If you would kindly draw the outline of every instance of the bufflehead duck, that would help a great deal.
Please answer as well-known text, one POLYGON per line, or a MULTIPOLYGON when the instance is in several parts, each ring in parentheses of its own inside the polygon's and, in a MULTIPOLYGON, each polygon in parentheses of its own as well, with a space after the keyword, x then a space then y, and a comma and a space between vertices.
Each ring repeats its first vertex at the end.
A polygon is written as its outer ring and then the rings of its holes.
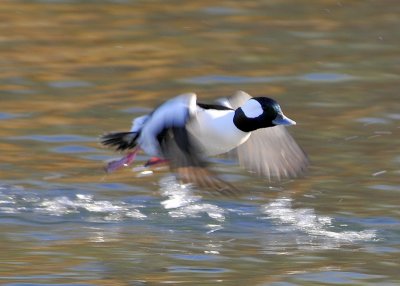
POLYGON ((134 119, 131 130, 127 132, 115 132, 103 135, 100 140, 103 145, 113 147, 119 151, 131 151, 121 159, 107 164, 106 171, 112 171, 132 163, 138 151, 142 150, 147 154, 153 157, 146 165, 161 162, 167 162, 171 169, 177 173, 179 179, 183 181, 225 192, 230 192, 236 188, 213 174, 207 167, 206 157, 226 153, 235 154, 242 166, 252 172, 269 179, 274 178, 280 179, 300 175, 308 165, 308 157, 283 126, 288 125, 293 125, 297 123, 284 115, 279 105, 275 100, 265 97, 253 97, 242 91, 238 91, 231 97, 219 100, 217 104, 205 104, 197 102, 197 96, 193 93, 182 94, 163 103, 149 114, 134 119))

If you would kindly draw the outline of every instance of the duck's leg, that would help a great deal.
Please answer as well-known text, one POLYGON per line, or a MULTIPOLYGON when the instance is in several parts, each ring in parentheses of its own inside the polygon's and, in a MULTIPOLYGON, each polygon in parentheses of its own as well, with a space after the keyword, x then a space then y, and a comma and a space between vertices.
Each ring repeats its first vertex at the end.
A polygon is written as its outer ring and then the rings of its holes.
POLYGON ((127 167, 128 166, 134 161, 139 150, 139 148, 137 147, 120 159, 109 162, 105 167, 105 171, 108 173, 110 173, 115 171, 123 167, 127 167))
POLYGON ((151 167, 156 165, 160 165, 163 164, 168 163, 168 160, 166 159, 161 158, 157 157, 153 157, 149 159, 144 165, 144 167, 151 167))

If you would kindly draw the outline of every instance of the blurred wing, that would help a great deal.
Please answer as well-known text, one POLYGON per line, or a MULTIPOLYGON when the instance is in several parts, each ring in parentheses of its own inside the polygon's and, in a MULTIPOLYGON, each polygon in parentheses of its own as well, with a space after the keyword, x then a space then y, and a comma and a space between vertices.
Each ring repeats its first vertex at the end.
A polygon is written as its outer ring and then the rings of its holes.
POLYGON ((306 153, 300 147, 286 129, 284 126, 276 126, 275 127, 260 129, 253 132, 248 140, 237 148, 237 153, 238 159, 241 165, 250 171, 254 172, 269 179, 274 178, 280 179, 290 177, 295 177, 303 173, 306 169, 309 163, 306 153))
MULTIPOLYGON (((296 142, 284 126, 275 126, 254 131, 246 142, 235 149, 240 164, 245 168, 269 179, 274 178, 280 179, 288 177, 294 177, 303 173, 309 164, 308 158, 306 154, 296 142)), ((221 100, 220 102, 235 109, 244 104, 252 96, 242 91, 238 91, 231 97, 221 100)))
POLYGON ((190 136, 184 127, 174 127, 164 131, 165 133, 160 143, 163 154, 169 161, 170 168, 177 173, 179 179, 185 183, 192 183, 200 187, 207 188, 224 195, 231 195, 236 194, 238 190, 232 185, 220 179, 207 168, 207 163, 201 156, 194 138, 190 136))
POLYGON ((249 94, 243 91, 236 91, 234 95, 227 98, 220 98, 218 101, 218 103, 230 108, 236 109, 243 105, 246 101, 252 98, 249 94))

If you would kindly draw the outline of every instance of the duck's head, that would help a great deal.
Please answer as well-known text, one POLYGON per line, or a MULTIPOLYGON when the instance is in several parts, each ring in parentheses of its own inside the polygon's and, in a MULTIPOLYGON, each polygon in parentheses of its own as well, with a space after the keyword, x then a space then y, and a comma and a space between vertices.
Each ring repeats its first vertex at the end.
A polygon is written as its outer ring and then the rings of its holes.
POLYGON ((235 111, 234 119, 234 123, 237 128, 245 132, 253 131, 257 129, 271 127, 278 125, 294 125, 297 123, 284 115, 279 104, 274 100, 270 98, 264 97, 254 97, 250 99, 243 105, 235 111))

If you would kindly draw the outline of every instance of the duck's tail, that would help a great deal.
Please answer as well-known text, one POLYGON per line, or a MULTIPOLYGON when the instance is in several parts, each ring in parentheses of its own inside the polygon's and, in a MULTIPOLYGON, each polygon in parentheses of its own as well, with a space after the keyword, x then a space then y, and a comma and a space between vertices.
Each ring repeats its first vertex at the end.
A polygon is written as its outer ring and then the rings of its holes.
POLYGON ((118 151, 122 151, 134 148, 137 144, 137 140, 139 136, 139 132, 112 132, 101 136, 100 141, 102 145, 115 148, 118 151))

